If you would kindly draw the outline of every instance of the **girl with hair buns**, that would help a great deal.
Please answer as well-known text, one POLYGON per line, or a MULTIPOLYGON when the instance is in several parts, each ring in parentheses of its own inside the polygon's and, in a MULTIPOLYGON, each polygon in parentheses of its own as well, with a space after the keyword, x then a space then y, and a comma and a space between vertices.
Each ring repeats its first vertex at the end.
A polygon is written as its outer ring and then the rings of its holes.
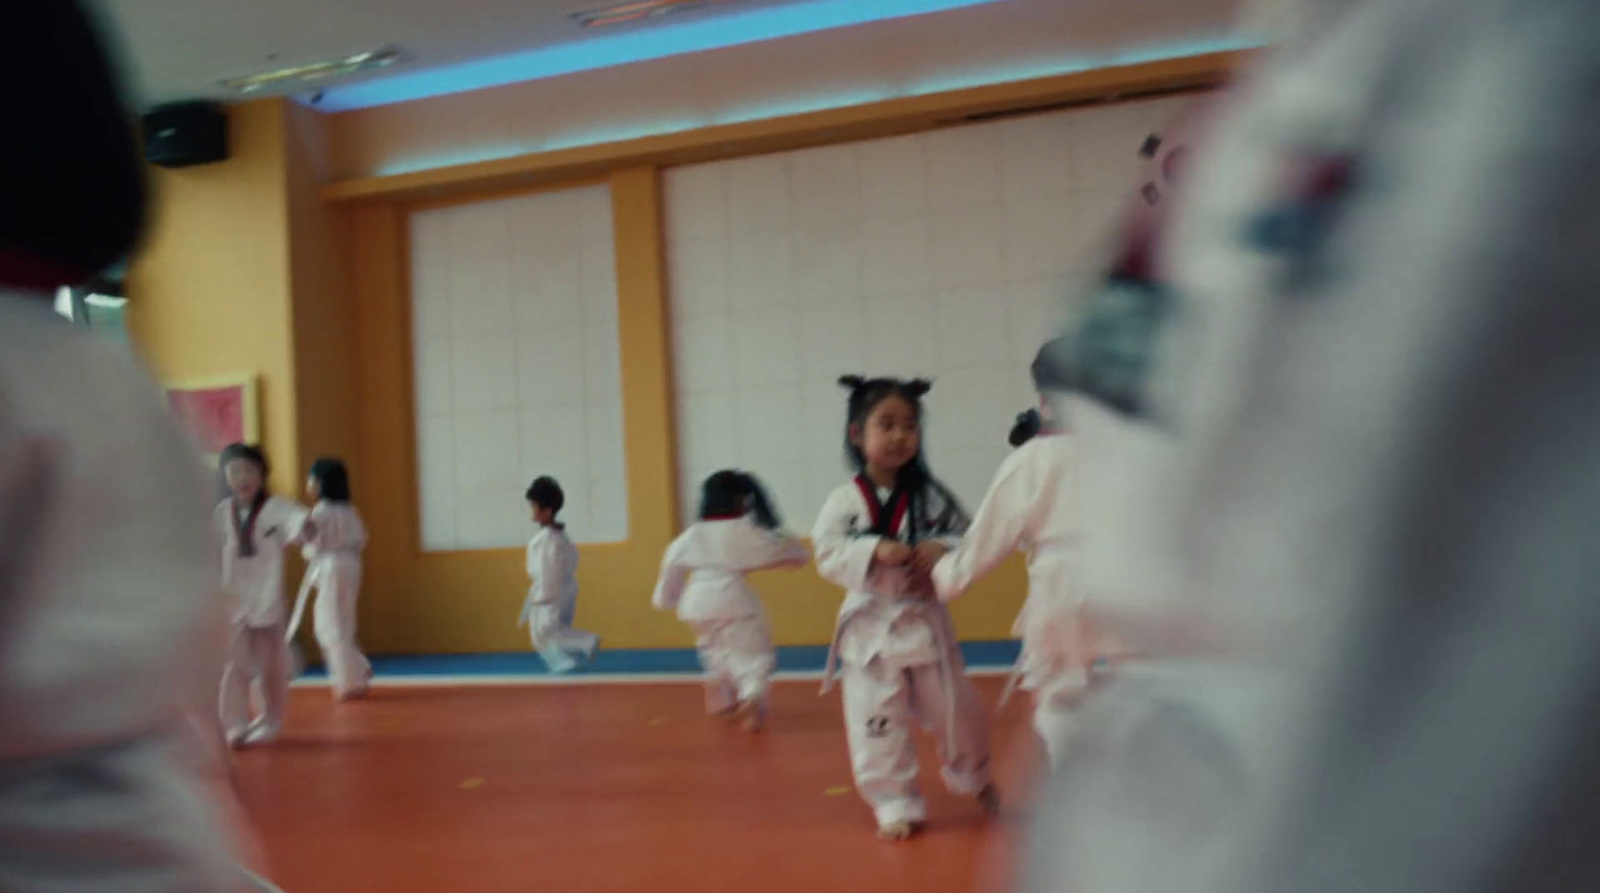
POLYGON ((931 387, 927 381, 847 376, 839 382, 850 391, 844 446, 857 475, 827 497, 812 534, 820 575, 847 590, 825 674, 825 688, 831 683, 836 666, 843 685, 844 710, 856 787, 874 811, 881 838, 902 841, 926 820, 926 805, 918 787, 918 760, 912 740, 913 725, 922 725, 939 735, 944 782, 953 793, 975 797, 990 811, 998 809, 999 796, 989 774, 989 730, 986 710, 966 675, 949 613, 934 597, 927 571, 966 531, 967 517, 951 493, 928 471, 921 449, 921 398, 931 387))

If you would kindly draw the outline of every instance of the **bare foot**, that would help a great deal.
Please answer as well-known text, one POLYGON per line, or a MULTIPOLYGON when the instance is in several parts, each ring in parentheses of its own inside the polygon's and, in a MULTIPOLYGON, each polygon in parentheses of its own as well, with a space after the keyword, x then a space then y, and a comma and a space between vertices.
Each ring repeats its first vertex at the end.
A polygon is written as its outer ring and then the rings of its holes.
POLYGON ((270 743, 275 740, 279 732, 278 728, 259 721, 251 724, 243 737, 243 744, 249 746, 262 745, 270 743))
POLYGON ((878 839, 898 842, 907 840, 913 836, 917 829, 917 823, 909 821, 899 821, 885 824, 880 826, 877 833, 878 839))
POLYGON ((979 792, 976 799, 988 814, 992 815, 999 814, 1001 807, 1001 799, 999 790, 993 783, 989 783, 979 792))
POLYGON ((761 731, 765 727, 766 713, 766 705, 759 700, 742 701, 735 710, 742 720, 742 726, 745 731, 753 733, 761 731))

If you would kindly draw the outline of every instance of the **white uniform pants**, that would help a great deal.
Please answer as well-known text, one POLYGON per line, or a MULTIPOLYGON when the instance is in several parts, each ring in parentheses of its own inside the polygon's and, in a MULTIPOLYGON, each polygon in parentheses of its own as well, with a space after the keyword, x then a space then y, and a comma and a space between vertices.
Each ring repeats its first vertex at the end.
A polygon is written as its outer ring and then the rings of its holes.
POLYGON ((580 663, 590 660, 598 645, 598 637, 593 633, 575 629, 562 622, 564 607, 561 603, 543 603, 530 606, 528 624, 532 645, 540 654, 552 673, 563 673, 572 670, 580 663))
POLYGON ((912 667, 890 666, 875 658, 864 666, 844 665, 841 672, 845 720, 855 782, 859 793, 873 809, 879 826, 902 821, 920 822, 926 819, 926 807, 918 782, 918 762, 912 736, 913 726, 919 724, 933 732, 939 743, 943 782, 952 793, 973 797, 991 781, 988 713, 955 656, 946 687, 946 674, 936 662, 912 667))
POLYGON ((1105 681, 1110 667, 1096 667, 1086 672, 1080 665, 1050 665, 1030 670, 1025 676, 1023 687, 1031 692, 1034 700, 1033 727, 1043 742, 1051 770, 1058 769, 1076 727, 1076 718, 1085 699, 1093 687, 1105 681))
POLYGON ((700 660, 706 676, 706 708, 709 713, 725 713, 743 702, 765 703, 776 663, 776 656, 764 616, 753 615, 748 617, 690 622, 695 634, 700 660))
POLYGON ((371 674, 371 666, 356 641, 357 607, 363 566, 356 560, 335 560, 319 563, 315 570, 316 600, 314 610, 314 629, 335 695, 342 697, 361 693, 366 690, 371 674))
POLYGON ((247 735, 256 740, 270 740, 282 727, 288 699, 290 658, 283 624, 266 627, 233 626, 228 665, 224 672, 220 697, 221 719, 224 730, 230 740, 239 740, 247 735), (251 721, 252 690, 259 690, 261 714, 251 721))

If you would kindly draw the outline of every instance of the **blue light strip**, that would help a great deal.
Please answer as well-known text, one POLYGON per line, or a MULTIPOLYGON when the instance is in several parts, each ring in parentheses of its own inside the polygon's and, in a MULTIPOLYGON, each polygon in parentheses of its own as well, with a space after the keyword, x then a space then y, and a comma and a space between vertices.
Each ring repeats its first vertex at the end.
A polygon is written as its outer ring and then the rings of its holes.
POLYGON ((376 176, 389 176, 515 157, 521 155, 680 133, 708 126, 765 120, 824 109, 843 108, 906 96, 915 96, 1085 71, 1222 52, 1259 49, 1260 43, 1226 35, 1212 39, 1134 48, 1092 59, 1084 57, 1068 57, 1054 63, 1033 63, 917 82, 896 91, 859 90, 803 100, 776 99, 711 119, 676 119, 560 134, 539 142, 481 145, 452 152, 398 160, 375 171, 376 176))
POLYGON ((774 7, 730 11, 699 20, 648 27, 539 49, 409 73, 404 73, 326 90, 318 108, 328 111, 359 109, 551 77, 874 22, 989 4, 1004 0, 807 0, 774 7))

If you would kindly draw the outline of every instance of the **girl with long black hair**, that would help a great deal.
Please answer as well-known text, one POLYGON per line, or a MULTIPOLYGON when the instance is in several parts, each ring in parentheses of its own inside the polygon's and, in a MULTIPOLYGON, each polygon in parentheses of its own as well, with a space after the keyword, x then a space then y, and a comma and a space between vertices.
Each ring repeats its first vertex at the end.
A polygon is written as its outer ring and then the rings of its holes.
POLYGON ((667 548, 652 603, 659 610, 672 610, 693 628, 706 679, 706 702, 708 713, 739 715, 748 731, 763 728, 767 712, 767 695, 776 662, 766 612, 745 576, 761 569, 802 566, 811 558, 805 544, 781 529, 781 522, 763 488, 753 474, 727 469, 708 476, 703 485, 698 521, 687 529, 667 548))
POLYGON ((953 495, 928 471, 921 448, 921 399, 931 387, 927 381, 847 376, 839 382, 849 390, 845 446, 856 475, 827 498, 812 534, 821 576, 847 590, 829 659, 826 685, 838 667, 856 787, 874 810, 880 836, 897 841, 909 837, 926 820, 926 806, 917 784, 918 762, 911 735, 915 725, 932 728, 940 735, 944 782, 952 792, 975 797, 990 810, 998 808, 998 795, 989 774, 989 732, 987 712, 966 675, 949 613, 934 597, 928 573, 933 563, 960 540, 968 519, 953 495))

